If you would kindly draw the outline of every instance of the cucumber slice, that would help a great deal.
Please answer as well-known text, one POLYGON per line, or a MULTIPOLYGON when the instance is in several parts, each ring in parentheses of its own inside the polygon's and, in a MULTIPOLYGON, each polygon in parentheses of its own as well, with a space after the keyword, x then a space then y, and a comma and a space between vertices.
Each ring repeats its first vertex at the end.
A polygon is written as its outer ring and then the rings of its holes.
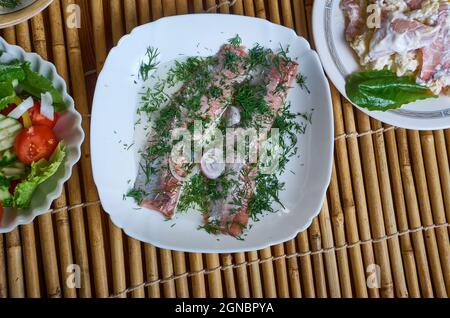
POLYGON ((6 177, 15 179, 19 178, 25 173, 25 169, 23 168, 9 167, 5 167, 1 169, 1 174, 6 177))
POLYGON ((15 138, 15 136, 13 136, 6 139, 0 141, 0 151, 3 151, 12 148, 14 144, 15 138))
MULTIPOLYGON (((0 140, 6 139, 14 135, 14 137, 16 136, 18 132, 22 129, 22 125, 19 123, 13 125, 0 130, 0 140)), ((7 121, 7 119, 6 119, 2 122, 7 121)))
POLYGON ((22 125, 15 119, 11 118, 7 117, 7 118, 0 119, 0 130, 2 130, 9 127, 16 125, 22 125))

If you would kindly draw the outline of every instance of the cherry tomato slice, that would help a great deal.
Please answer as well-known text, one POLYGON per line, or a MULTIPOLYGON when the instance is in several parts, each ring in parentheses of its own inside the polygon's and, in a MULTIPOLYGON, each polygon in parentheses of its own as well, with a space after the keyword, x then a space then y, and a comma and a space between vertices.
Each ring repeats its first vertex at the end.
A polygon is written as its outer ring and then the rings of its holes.
POLYGON ((48 160, 51 156, 57 146, 58 142, 51 128, 41 125, 36 125, 22 130, 16 138, 14 148, 16 154, 19 160, 24 164, 29 165, 32 163, 44 158, 48 160))
POLYGON ((54 115, 54 119, 52 120, 51 120, 46 117, 42 115, 40 111, 41 107, 40 101, 34 101, 34 106, 28 110, 29 115, 31 119, 33 125, 40 125, 47 126, 51 128, 53 128, 55 125, 58 119, 58 115, 55 111, 54 115))

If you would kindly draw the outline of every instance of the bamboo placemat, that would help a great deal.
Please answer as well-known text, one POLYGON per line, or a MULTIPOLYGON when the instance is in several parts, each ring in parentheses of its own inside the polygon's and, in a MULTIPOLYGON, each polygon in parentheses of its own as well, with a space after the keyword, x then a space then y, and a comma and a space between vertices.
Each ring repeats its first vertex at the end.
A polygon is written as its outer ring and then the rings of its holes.
POLYGON ((391 127, 371 119, 353 107, 332 87, 335 129, 335 162, 329 191, 321 212, 307 231, 300 233, 296 239, 264 250, 233 254, 192 254, 159 249, 126 236, 112 224, 107 214, 103 212, 92 177, 89 139, 90 109, 97 76, 103 65, 109 49, 126 33, 136 26, 166 16, 207 11, 255 16, 292 28, 312 42, 312 0, 240 0, 234 1, 192 0, 56 0, 47 10, 25 23, 1 31, 2 36, 9 42, 38 53, 53 62, 69 85, 79 111, 84 117, 83 126, 87 137, 82 149, 82 158, 60 198, 54 202, 52 213, 41 216, 35 222, 0 237, 0 297, 357 297, 447 297, 450 292, 450 254, 449 235, 450 205, 450 130, 418 132, 391 127), (80 271, 81 289, 72 288, 73 277, 71 264, 78 264, 80 271), (81 28, 71 28, 77 8, 79 4, 81 28), (376 277, 378 267, 381 283, 376 277))

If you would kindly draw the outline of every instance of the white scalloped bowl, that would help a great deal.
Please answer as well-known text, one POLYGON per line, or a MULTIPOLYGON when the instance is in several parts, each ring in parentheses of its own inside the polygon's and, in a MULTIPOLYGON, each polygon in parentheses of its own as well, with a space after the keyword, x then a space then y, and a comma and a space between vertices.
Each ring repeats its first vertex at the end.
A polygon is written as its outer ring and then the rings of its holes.
POLYGON ((129 235, 139 240, 150 243, 162 248, 193 252, 234 252, 258 249, 294 238, 299 231, 305 230, 320 211, 330 179, 333 154, 333 121, 330 91, 317 54, 311 50, 307 41, 299 36, 292 30, 260 19, 229 15, 214 15, 203 14, 171 17, 138 27, 129 35, 123 37, 116 48, 112 49, 97 82, 91 121, 91 152, 94 178, 104 210, 111 215, 112 221, 129 235), (286 182, 286 190, 279 196, 291 212, 267 215, 259 222, 255 222, 243 241, 224 235, 217 237, 196 229, 202 222, 202 216, 198 213, 177 215, 174 220, 168 222, 158 213, 138 208, 132 199, 123 200, 123 195, 129 190, 137 174, 139 157, 138 151, 146 140, 134 132, 140 85, 136 84, 138 69, 149 45, 159 49, 161 64, 180 58, 180 53, 188 56, 199 55, 205 56, 217 53, 220 47, 236 34, 240 35, 244 45, 249 47, 257 42, 276 51, 280 45, 290 45, 290 55, 298 60, 302 74, 307 76, 311 94, 307 94, 297 84, 290 92, 289 97, 294 112, 307 111, 314 107, 313 123, 299 141, 300 159, 293 157, 281 179, 286 182), (126 145, 135 145, 128 150, 126 145))
POLYGON ((31 68, 52 81, 54 85, 63 95, 64 102, 68 105, 67 110, 62 114, 54 129, 55 134, 59 140, 64 140, 67 146, 67 155, 63 165, 58 170, 56 174, 39 186, 33 196, 30 209, 23 210, 9 209, 5 209, 3 217, 0 221, 0 233, 6 233, 11 231, 18 226, 30 223, 38 216, 48 212, 53 201, 61 195, 63 188, 65 182, 70 178, 73 166, 77 163, 80 158, 81 152, 81 145, 84 139, 84 133, 81 126, 82 117, 75 109, 73 99, 68 95, 66 84, 63 78, 59 76, 55 67, 52 63, 44 60, 38 55, 34 53, 28 53, 18 46, 8 44, 4 39, 0 37, 0 50, 8 53, 20 60, 25 60, 31 62, 31 68))

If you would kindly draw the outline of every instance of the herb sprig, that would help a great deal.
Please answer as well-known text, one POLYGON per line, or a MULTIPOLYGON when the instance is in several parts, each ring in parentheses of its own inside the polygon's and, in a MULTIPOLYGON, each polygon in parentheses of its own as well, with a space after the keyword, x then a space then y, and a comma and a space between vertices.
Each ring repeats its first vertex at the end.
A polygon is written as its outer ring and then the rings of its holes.
POLYGON ((149 77, 149 73, 153 70, 154 70, 158 67, 159 63, 157 59, 159 55, 159 50, 152 47, 148 47, 147 49, 146 56, 147 61, 142 61, 140 65, 139 72, 139 78, 143 80, 143 81, 147 81, 149 77))

